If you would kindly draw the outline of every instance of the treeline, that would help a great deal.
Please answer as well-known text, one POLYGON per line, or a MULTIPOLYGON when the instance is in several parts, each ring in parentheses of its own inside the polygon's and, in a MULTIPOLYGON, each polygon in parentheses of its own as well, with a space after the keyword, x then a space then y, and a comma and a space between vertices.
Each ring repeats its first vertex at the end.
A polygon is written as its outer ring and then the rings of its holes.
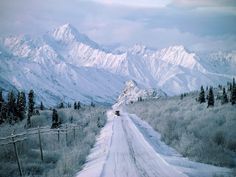
MULTIPOLYGON (((234 77, 232 83, 230 82, 227 83, 227 88, 226 88, 221 85, 218 86, 220 91, 217 92, 217 94, 216 99, 217 99, 221 100, 221 104, 226 104, 230 102, 231 102, 232 105, 236 104, 236 86, 235 79, 234 77)), ((204 103, 207 102, 207 107, 211 107, 214 106, 215 102, 214 90, 213 87, 206 87, 206 91, 205 91, 203 86, 201 86, 201 87, 198 99, 196 100, 200 103, 204 103), (208 92, 207 96, 205 96, 205 92, 208 92)))
MULTIPOLYGON (((16 94, 12 91, 9 92, 6 100, 4 100, 2 90, 0 90, 0 124, 5 123, 3 122, 13 124, 17 122, 21 121, 27 118, 26 127, 26 128, 31 127, 31 117, 34 115, 39 115, 39 109, 44 111, 45 107, 42 101, 41 101, 39 106, 37 108, 35 105, 35 100, 34 102, 35 96, 34 91, 32 90, 28 93, 27 98, 24 91, 18 92, 16 94)), ((64 104, 62 101, 59 105, 54 108, 48 108, 53 111, 52 112, 52 121, 51 128, 56 128, 60 127, 61 123, 61 120, 59 116, 58 117, 57 109, 68 108, 72 108, 71 103, 64 104)), ((74 110, 80 110, 81 108, 81 103, 79 100, 78 102, 74 102, 73 106, 74 110)), ((95 105, 92 101, 90 107, 95 107, 95 105)))
POLYGON ((24 91, 18 92, 16 97, 13 91, 11 91, 8 93, 7 100, 4 100, 2 90, 0 90, 0 124, 6 122, 10 122, 8 123, 12 124, 16 122, 21 121, 26 118, 26 111, 27 113, 27 124, 30 125, 30 117, 35 114, 34 109, 35 102, 34 101, 34 92, 32 89, 28 94, 28 101, 26 100, 26 96, 24 91), (28 103, 28 105, 25 104, 28 103))
MULTIPOLYGON (((57 110, 58 109, 54 109, 51 111, 53 112, 52 115, 52 123, 51 128, 59 128, 61 124, 61 120, 58 115, 57 110)), ((74 110, 79 110, 81 108, 81 104, 79 100, 78 102, 74 102, 74 110)), ((63 102, 61 102, 58 107, 59 110, 60 108, 61 109, 66 107, 63 102)), ((69 103, 67 103, 67 108, 71 108, 71 104, 69 103)), ((73 117, 70 118, 71 124, 73 121, 73 117)))

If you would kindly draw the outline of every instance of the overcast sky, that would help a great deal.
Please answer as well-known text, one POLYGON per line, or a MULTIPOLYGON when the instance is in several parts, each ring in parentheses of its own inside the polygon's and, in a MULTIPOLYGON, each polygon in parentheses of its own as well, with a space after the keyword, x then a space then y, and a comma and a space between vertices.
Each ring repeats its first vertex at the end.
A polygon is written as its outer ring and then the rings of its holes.
POLYGON ((117 45, 130 46, 136 43, 140 43, 155 48, 162 48, 171 45, 183 45, 190 50, 200 51, 223 50, 236 50, 236 0, 46 0, 0 0, 0 36, 23 34, 39 35, 44 33, 65 23, 69 23, 75 27, 81 32, 86 34, 93 40, 101 44, 108 45, 117 45))

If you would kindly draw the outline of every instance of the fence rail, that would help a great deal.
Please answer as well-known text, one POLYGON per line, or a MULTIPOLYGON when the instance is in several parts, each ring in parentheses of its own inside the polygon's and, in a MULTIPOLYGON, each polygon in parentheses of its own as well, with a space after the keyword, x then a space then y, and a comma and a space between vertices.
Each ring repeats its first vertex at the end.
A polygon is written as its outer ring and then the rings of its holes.
POLYGON ((42 127, 32 128, 28 129, 24 132, 16 134, 14 132, 9 136, 4 137, 0 137, 0 146, 2 146, 12 144, 13 146, 17 164, 20 176, 23 176, 22 167, 20 161, 19 155, 18 154, 17 143, 23 141, 27 140, 30 135, 34 135, 38 134, 39 146, 40 153, 40 157, 42 162, 44 161, 43 150, 41 134, 56 134, 58 143, 60 142, 60 134, 65 134, 66 136, 66 144, 67 146, 68 135, 69 131, 73 130, 73 138, 75 141, 76 134, 76 130, 81 128, 81 126, 80 125, 76 125, 68 126, 67 124, 65 125, 67 126, 54 129, 49 128, 51 127, 45 126, 47 127, 42 127))

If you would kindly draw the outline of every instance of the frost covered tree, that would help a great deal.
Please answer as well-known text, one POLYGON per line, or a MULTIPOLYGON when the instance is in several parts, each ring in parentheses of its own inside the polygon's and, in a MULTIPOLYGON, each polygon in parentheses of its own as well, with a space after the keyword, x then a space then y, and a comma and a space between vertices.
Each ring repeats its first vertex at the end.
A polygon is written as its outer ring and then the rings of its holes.
POLYGON ((34 98, 34 91, 32 90, 31 89, 28 95, 28 113, 27 124, 30 128, 31 124, 31 119, 30 121, 32 114, 33 116, 34 110, 34 103, 35 105, 34 98))
POLYGON ((214 98, 213 89, 214 88, 210 87, 208 97, 208 107, 213 106, 214 106, 214 98))
POLYGON ((221 103, 224 104, 228 103, 228 98, 227 94, 225 90, 225 88, 223 88, 223 91, 221 103))
POLYGON ((233 81, 231 91, 231 100, 230 98, 232 105, 236 104, 236 87, 235 78, 233 78, 233 81))
POLYGON ((201 86, 200 92, 198 100, 200 103, 205 103, 205 92, 203 86, 201 86))

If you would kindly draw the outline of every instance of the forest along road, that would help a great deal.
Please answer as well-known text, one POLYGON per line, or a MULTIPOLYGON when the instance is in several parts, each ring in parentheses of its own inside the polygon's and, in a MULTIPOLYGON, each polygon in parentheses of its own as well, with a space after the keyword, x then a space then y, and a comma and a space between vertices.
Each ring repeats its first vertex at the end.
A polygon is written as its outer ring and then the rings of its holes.
POLYGON ((187 176, 173 166, 167 163, 152 147, 148 142, 143 135, 136 126, 128 114, 124 113, 119 116, 114 115, 113 111, 110 111, 107 113, 108 117, 108 121, 106 125, 101 132, 100 136, 97 140, 96 144, 88 158, 88 161, 85 165, 82 171, 77 174, 77 177, 185 177, 187 176))

